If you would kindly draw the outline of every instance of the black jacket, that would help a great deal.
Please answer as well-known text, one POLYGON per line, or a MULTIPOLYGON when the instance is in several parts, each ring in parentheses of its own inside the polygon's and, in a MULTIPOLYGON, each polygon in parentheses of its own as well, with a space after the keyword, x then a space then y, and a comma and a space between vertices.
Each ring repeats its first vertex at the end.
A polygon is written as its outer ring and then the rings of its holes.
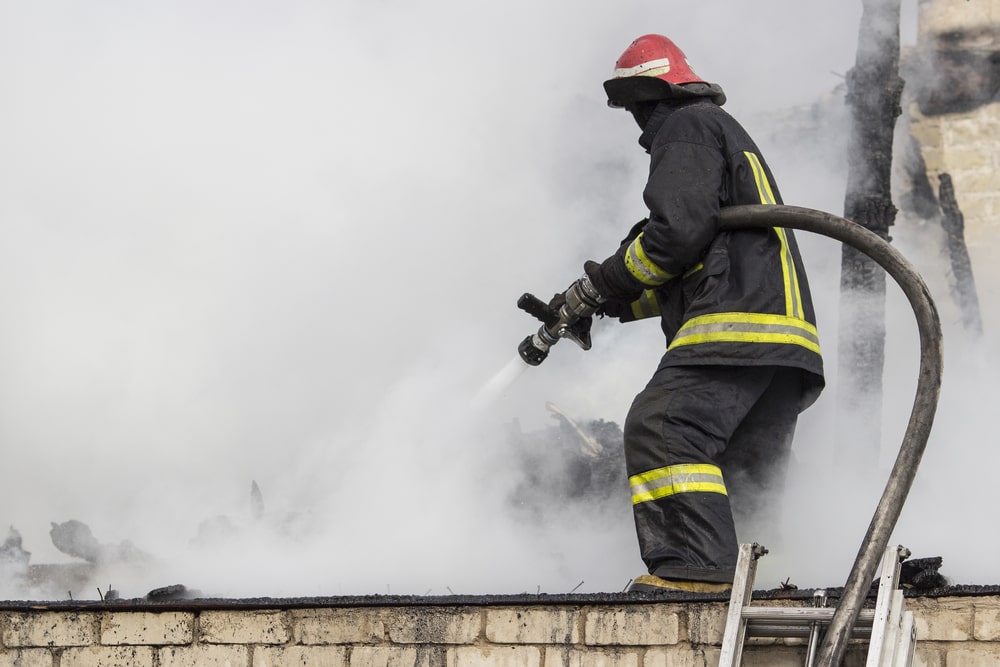
POLYGON ((635 226, 616 253, 602 264, 595 284, 603 283, 630 302, 622 316, 623 321, 659 314, 669 346, 660 365, 772 365, 796 367, 805 371, 807 406, 823 387, 823 369, 814 313, 804 267, 792 231, 780 228, 719 232, 719 208, 738 205, 783 203, 772 175, 759 150, 742 126, 719 106, 706 99, 662 101, 646 125, 639 143, 650 153, 650 173, 643 195, 650 217, 635 226))

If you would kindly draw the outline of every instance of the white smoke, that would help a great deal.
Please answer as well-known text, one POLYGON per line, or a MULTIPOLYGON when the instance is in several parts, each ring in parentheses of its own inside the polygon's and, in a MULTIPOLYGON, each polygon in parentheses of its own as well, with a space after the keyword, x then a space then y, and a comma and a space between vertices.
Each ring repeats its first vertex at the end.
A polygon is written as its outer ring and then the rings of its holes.
MULTIPOLYGON (((512 515, 510 494, 521 475, 503 431, 516 418, 527 432, 551 424, 543 404, 550 399, 571 416, 619 421, 661 355, 663 340, 655 324, 620 327, 598 321, 590 353, 562 343, 542 367, 524 372, 483 415, 469 401, 514 355, 517 343, 538 325, 513 306, 524 290, 546 298, 579 276, 584 259, 605 257, 642 211, 640 195, 646 164, 630 118, 605 107, 601 86, 618 54, 638 34, 663 31, 677 40, 699 72, 726 88, 730 110, 756 133, 772 111, 809 103, 834 89, 853 63, 860 6, 775 0, 744 7, 722 2, 545 3, 373 2, 72 3, 0 1, 0 231, 0 301, 6 315, 0 336, 0 435, 6 451, 0 477, 0 523, 17 527, 34 564, 68 560, 49 540, 50 521, 84 520, 102 543, 133 542, 153 563, 100 573, 127 597, 176 581, 218 596, 372 593, 572 591, 618 590, 642 570, 627 505, 596 506, 586 518, 572 507, 551 507, 539 523, 512 515), (255 522, 248 499, 251 479, 264 490, 265 515, 255 522)), ((878 492, 825 487, 845 510, 842 535, 787 536, 781 575, 830 586, 845 578, 878 492), (818 570, 804 564, 817 543, 831 554, 818 570)), ((787 202, 840 212, 843 170, 763 142, 787 202)), ((828 351, 835 349, 837 247, 803 240, 828 351)), ((832 391, 801 422, 799 444, 807 475, 818 474, 833 445, 822 442, 832 391)), ((942 553, 946 536, 931 527, 913 547, 942 553)), ((967 421, 953 412, 938 424, 965 428, 967 421)), ((911 505, 928 504, 924 475, 911 505)))

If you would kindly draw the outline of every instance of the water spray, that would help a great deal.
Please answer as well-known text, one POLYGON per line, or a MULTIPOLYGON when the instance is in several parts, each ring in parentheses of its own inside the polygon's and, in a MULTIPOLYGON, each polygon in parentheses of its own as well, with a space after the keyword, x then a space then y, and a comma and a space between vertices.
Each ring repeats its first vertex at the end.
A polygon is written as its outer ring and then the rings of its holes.
POLYGON ((510 386, 528 367, 524 364, 519 356, 514 356, 509 362, 482 387, 472 400, 472 407, 477 410, 482 409, 494 402, 506 388, 510 386))
POLYGON ((590 323, 586 318, 594 314, 604 300, 593 286, 588 276, 584 275, 576 281, 561 295, 562 299, 547 304, 530 293, 523 294, 517 302, 517 306, 543 323, 536 333, 525 338, 518 347, 518 354, 487 382, 472 400, 473 409, 481 409, 489 405, 530 366, 539 366, 547 357, 550 349, 562 338, 570 339, 584 350, 591 349, 590 323))

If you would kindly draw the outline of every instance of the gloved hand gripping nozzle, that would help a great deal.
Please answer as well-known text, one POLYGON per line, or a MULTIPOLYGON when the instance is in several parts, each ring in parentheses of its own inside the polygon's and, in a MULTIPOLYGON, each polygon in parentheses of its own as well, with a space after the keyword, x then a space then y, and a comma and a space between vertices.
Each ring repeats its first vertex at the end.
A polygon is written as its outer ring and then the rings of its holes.
POLYGON ((585 350, 591 349, 590 322, 584 320, 595 313, 597 309, 605 300, 594 287, 589 277, 585 274, 577 280, 562 294, 564 301, 558 308, 554 308, 529 293, 522 294, 517 303, 518 307, 540 320, 543 324, 536 333, 525 338, 518 347, 519 354, 524 362, 535 367, 546 359, 550 348, 558 342, 560 338, 568 338, 585 350))

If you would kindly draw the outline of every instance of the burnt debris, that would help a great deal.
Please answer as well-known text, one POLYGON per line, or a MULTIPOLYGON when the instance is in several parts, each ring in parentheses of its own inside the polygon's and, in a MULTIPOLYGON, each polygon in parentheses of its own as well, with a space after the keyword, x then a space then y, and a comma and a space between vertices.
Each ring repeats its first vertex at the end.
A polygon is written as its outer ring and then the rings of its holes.
POLYGON ((900 574, 900 584, 904 589, 931 590, 946 587, 951 582, 939 572, 943 562, 943 557, 929 557, 904 561, 901 565, 900 574))
POLYGON ((560 511, 567 508, 607 507, 609 503, 627 503, 627 476, 625 472, 622 429, 615 423, 601 419, 577 421, 549 403, 547 407, 555 423, 539 430, 524 432, 516 420, 509 425, 507 441, 519 471, 519 480, 509 497, 510 504, 530 517, 540 518, 552 511, 560 511))

